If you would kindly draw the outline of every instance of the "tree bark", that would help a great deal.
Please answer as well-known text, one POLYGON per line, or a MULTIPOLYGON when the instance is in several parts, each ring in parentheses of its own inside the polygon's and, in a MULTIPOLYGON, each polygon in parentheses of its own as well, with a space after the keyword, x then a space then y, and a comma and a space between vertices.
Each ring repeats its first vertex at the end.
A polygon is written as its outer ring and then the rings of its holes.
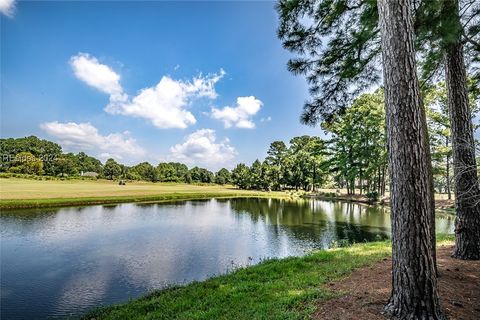
MULTIPOLYGON (((449 200, 451 200, 451 196, 450 175, 450 157, 447 153, 446 160, 446 188, 448 199, 449 200)), ((449 143, 449 141, 447 136, 446 141, 446 146, 448 149, 449 143)))
POLYGON ((386 190, 386 186, 387 168, 388 164, 386 163, 384 163, 382 170, 382 188, 381 192, 382 196, 385 196, 386 190))
MULTIPOLYGON (((471 112, 469 107, 466 72, 460 31, 459 31, 454 41, 447 44, 445 50, 445 69, 448 99, 448 105, 451 128, 453 155, 453 168, 455 185, 456 211, 455 231, 456 237, 453 257, 461 259, 480 260, 480 189, 477 174, 473 128, 471 112)), ((454 19, 460 24, 458 0, 444 1, 444 11, 449 19, 454 19)), ((461 31, 461 24, 457 28, 461 31)))
POLYGON ((431 168, 429 163, 428 138, 426 131, 426 118, 422 103, 416 69, 412 19, 408 0, 378 0, 382 46, 383 70, 384 76, 387 134, 389 161, 392 223, 392 291, 390 299, 384 310, 395 319, 445 319, 439 300, 434 255, 435 248, 432 240, 433 210, 433 193, 431 181, 431 168))

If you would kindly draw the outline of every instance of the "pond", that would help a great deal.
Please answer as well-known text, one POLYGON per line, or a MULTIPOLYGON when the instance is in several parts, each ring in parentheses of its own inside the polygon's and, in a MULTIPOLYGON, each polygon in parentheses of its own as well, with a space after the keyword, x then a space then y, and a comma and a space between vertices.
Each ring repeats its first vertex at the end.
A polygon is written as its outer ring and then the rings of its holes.
MULTIPOLYGON (((250 199, 216 199, 156 204, 124 204, 112 206, 98 206, 18 211, 4 211, 0 218, 1 254, 1 319, 31 319, 64 318, 70 315, 79 315, 94 307, 122 302, 170 285, 187 283, 194 280, 201 280, 270 258, 302 255, 314 249, 326 248, 347 242, 360 242, 389 238, 390 216, 385 208, 350 203, 313 200, 250 199)), ((454 220, 447 216, 437 219, 437 232, 452 233, 454 220)))

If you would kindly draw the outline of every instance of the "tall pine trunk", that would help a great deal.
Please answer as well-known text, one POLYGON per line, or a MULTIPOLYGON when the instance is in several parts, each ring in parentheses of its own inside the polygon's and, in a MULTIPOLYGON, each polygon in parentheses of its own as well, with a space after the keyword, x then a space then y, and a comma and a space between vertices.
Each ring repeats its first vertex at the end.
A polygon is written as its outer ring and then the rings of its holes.
MULTIPOLYGON (((451 200, 451 191, 450 166, 450 155, 447 154, 446 157, 446 188, 448 199, 449 200, 451 200)), ((449 144, 449 139, 447 136, 446 141, 446 147, 448 150, 449 144)))
POLYGON ((391 191, 392 233, 392 290, 391 297, 385 308, 386 312, 398 319, 445 319, 439 300, 434 254, 433 231, 433 193, 431 181, 431 164, 429 163, 428 138, 426 130, 426 118, 422 103, 416 69, 412 19, 408 0, 378 0, 382 47, 382 52, 384 75, 386 116, 391 191))
POLYGON ((453 254, 454 258, 476 260, 480 259, 480 191, 477 173, 472 119, 468 100, 467 79, 461 37, 461 28, 459 14, 458 0, 444 1, 445 18, 454 20, 457 25, 454 40, 446 44, 445 57, 445 69, 448 99, 448 105, 451 128, 453 155, 453 166, 455 186, 456 210, 455 232, 456 236, 455 247, 453 254))

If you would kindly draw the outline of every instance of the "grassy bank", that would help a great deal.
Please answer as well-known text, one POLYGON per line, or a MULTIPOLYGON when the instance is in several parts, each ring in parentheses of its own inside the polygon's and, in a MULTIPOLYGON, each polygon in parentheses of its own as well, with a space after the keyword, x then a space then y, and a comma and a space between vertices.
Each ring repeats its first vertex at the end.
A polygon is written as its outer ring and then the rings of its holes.
MULTIPOLYGON (((390 241, 358 244, 349 247, 318 251, 303 257, 266 261, 258 265, 240 269, 230 274, 217 277, 201 282, 195 282, 186 286, 175 287, 156 292, 142 298, 120 305, 97 310, 87 315, 84 319, 300 319, 307 318, 313 311, 315 306, 319 301, 343 294, 331 289, 328 283, 346 276, 355 269, 381 260, 391 254, 390 241)), ((452 236, 442 236, 439 240, 440 245, 453 240, 452 236)))
MULTIPOLYGON (((321 189, 317 194, 308 194, 302 191, 270 192, 250 190, 241 190, 229 185, 202 185, 194 184, 172 183, 129 182, 124 186, 120 186, 116 181, 102 180, 38 180, 15 178, 0 178, 0 209, 32 208, 112 204, 130 202, 155 202, 212 198, 257 197, 282 198, 302 197, 330 200, 336 200, 365 203, 369 201, 360 196, 350 196, 341 192, 338 196, 333 189, 321 189)), ((444 195, 436 195, 436 205, 438 212, 454 214, 453 201, 444 199, 444 195)))
POLYGON ((0 209, 19 208, 27 208, 105 204, 110 204, 126 202, 138 202, 182 200, 218 197, 286 197, 287 193, 277 192, 269 192, 238 190, 232 186, 208 185, 199 185, 175 183, 162 183, 132 182, 120 187, 116 182, 104 180, 93 181, 73 180, 59 181, 61 180, 43 181, 11 178, 9 179, 0 179, 0 209))

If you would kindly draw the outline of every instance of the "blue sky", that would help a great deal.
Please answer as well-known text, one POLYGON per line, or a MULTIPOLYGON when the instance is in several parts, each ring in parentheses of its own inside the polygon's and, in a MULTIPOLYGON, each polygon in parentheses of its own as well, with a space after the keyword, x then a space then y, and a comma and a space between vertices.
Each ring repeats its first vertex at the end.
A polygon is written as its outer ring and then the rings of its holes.
POLYGON ((321 129, 302 126, 298 121, 304 101, 308 98, 307 86, 303 77, 295 77, 286 70, 286 62, 292 55, 282 48, 276 36, 277 20, 273 2, 55 2, 19 2, 15 3, 14 11, 1 16, 1 137, 20 137, 33 135, 59 142, 66 151, 84 151, 103 160, 111 155, 124 163, 131 164, 146 160, 154 164, 160 161, 177 161, 217 169, 223 166, 231 168, 238 162, 250 163, 257 158, 263 158, 270 142, 304 134, 321 134, 321 129))

